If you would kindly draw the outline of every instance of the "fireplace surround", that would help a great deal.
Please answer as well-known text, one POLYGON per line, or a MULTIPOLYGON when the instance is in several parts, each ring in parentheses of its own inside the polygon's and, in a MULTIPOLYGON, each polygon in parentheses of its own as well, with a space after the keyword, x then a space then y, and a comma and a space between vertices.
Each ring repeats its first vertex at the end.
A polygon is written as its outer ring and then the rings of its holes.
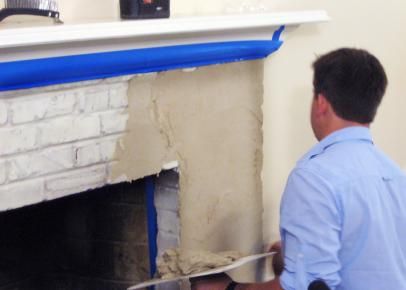
MULTIPOLYGON (((150 175, 159 173, 168 162, 178 161, 180 174, 179 205, 179 246, 192 249, 219 250, 237 249, 247 254, 262 251, 262 203, 260 178, 262 154, 262 59, 282 46, 281 32, 299 24, 328 20, 327 14, 321 12, 281 14, 162 20, 137 24, 129 22, 68 25, 59 27, 11 28, 0 31, 0 212, 11 216, 21 208, 54 200, 59 203, 71 196, 81 198, 82 192, 123 182, 134 181, 150 175)), ((172 242, 177 238, 162 232, 157 241, 165 236, 172 242)))

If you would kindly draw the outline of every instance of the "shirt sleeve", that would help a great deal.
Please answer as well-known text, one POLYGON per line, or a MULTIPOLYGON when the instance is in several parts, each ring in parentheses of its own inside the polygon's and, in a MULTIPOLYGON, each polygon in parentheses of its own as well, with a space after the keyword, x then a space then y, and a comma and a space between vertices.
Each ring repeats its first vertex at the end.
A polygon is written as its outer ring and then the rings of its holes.
POLYGON ((315 280, 321 279, 327 283, 332 290, 334 290, 341 281, 339 271, 341 267, 338 255, 340 248, 340 237, 341 221, 340 212, 335 199, 333 190, 329 183, 315 173, 305 169, 294 169, 289 178, 282 199, 280 229, 283 248, 285 267, 281 277, 281 282, 283 290, 307 290, 310 283, 315 280))

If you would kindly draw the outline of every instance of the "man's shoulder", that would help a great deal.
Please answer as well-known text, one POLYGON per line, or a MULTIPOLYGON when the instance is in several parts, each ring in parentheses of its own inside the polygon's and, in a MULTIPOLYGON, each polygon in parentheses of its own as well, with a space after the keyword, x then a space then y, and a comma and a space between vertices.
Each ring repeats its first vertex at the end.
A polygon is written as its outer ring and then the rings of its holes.
POLYGON ((368 176, 375 176, 391 178, 397 176, 405 176, 405 174, 398 165, 385 154, 375 146, 362 146, 362 144, 338 144, 313 156, 308 156, 298 161, 294 171, 309 171, 332 184, 344 184, 368 176))
POLYGON ((351 167, 351 159, 342 158, 341 153, 334 150, 328 150, 330 151, 320 152, 319 154, 305 157, 298 161, 295 167, 292 172, 294 174, 307 174, 317 176, 321 180, 331 183, 344 182, 348 178, 347 171, 343 168, 347 167, 351 167))

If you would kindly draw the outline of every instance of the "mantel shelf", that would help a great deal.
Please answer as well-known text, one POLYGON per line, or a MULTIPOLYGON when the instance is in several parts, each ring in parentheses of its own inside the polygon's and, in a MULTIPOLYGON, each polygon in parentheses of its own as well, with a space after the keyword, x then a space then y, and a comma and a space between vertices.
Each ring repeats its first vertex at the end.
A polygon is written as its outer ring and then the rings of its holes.
POLYGON ((95 23, 54 25, 31 27, 11 27, 4 23, 0 24, 0 91, 48 85, 137 73, 152 72, 181 68, 193 67, 230 62, 264 58, 279 48, 282 43, 280 36, 284 27, 328 21, 329 17, 325 11, 302 11, 298 12, 213 16, 151 20, 122 21, 95 23))
POLYGON ((179 37, 192 34, 196 37, 202 34, 209 33, 217 33, 240 32, 245 34, 248 31, 254 35, 258 34, 257 29, 277 27, 283 25, 295 25, 325 21, 330 19, 325 11, 305 11, 303 12, 237 15, 200 17, 134 21, 122 21, 98 23, 76 24, 45 26, 26 28, 8 28, 0 25, 0 48, 5 48, 25 46, 53 44, 82 41, 88 41, 123 38, 142 38, 154 36, 162 36, 179 37))

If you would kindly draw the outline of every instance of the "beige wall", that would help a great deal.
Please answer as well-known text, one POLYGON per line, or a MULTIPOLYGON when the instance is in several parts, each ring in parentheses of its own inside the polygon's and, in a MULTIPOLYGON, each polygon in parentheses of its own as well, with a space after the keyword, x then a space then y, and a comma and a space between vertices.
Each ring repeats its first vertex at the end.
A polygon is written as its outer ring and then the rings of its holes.
MULTIPOLYGON (((341 46, 354 46, 368 49, 380 58, 387 70, 390 82, 388 92, 373 128, 376 143, 391 155, 401 166, 406 167, 406 150, 402 150, 406 144, 406 125, 400 122, 406 103, 403 93, 406 89, 405 75, 406 39, 404 35, 406 4, 405 0, 358 0, 354 1, 344 0, 309 0, 303 1, 285 0, 172 0, 172 15, 216 14, 246 10, 260 11, 264 9, 270 11, 283 11, 307 9, 326 9, 333 21, 325 24, 302 26, 289 34, 282 49, 267 60, 265 68, 264 127, 264 159, 263 178, 265 211, 264 216, 264 238, 265 242, 278 238, 278 218, 280 195, 289 172, 299 157, 315 142, 308 123, 308 112, 311 94, 311 72, 310 65, 316 55, 341 46)), ((118 0, 88 0, 84 1, 60 0, 62 17, 66 19, 79 18, 108 18, 117 15, 118 0)))
POLYGON ((281 193, 290 170, 298 159, 316 142, 312 135, 309 123, 309 110, 312 91, 311 82, 312 74, 310 65, 317 55, 342 46, 358 47, 368 49, 378 57, 386 68, 389 80, 389 88, 372 129, 375 137, 375 142, 402 166, 406 167, 406 124, 400 121, 406 106, 406 99, 404 95, 406 88, 405 76, 406 72, 406 38, 404 33, 406 6, 406 2, 401 0, 383 1, 376 0, 340 1, 309 1, 287 1, 278 8, 286 10, 293 9, 312 9, 319 8, 327 10, 332 18, 331 22, 326 24, 303 26, 290 34, 281 50, 266 61, 265 72, 264 121, 264 166, 263 170, 264 200, 264 238, 266 242, 278 238, 279 205, 281 193))
MULTIPOLYGON (((171 16, 178 16, 209 15, 215 14, 236 13, 244 11, 249 11, 253 12, 257 11, 269 11, 278 8, 279 4, 278 1, 262 0, 170 0, 171 4, 171 16)), ((109 19, 117 17, 119 14, 119 0, 60 0, 58 1, 61 14, 61 18, 65 21, 80 21, 88 19, 109 19)))

